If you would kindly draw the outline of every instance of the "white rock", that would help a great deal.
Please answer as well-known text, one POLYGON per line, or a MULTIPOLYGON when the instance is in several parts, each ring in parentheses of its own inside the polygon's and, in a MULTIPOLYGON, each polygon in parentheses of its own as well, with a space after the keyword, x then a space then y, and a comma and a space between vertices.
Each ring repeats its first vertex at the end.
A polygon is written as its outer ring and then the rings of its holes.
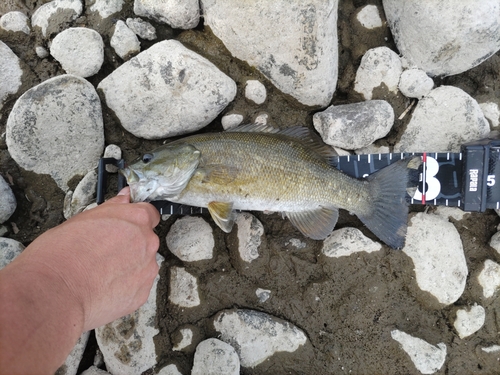
POLYGON ((446 358, 447 346, 443 343, 438 343, 437 346, 432 345, 421 339, 411 336, 404 332, 397 330, 393 330, 391 333, 391 337, 395 340, 400 343, 404 351, 409 355, 417 370, 424 374, 432 374, 438 371, 444 364, 446 358))
POLYGON ((500 345, 493 345, 489 347, 483 347, 482 350, 487 353, 493 353, 500 352, 500 345))
POLYGON ((366 5, 358 12, 356 17, 358 21, 364 27, 368 29, 372 29, 382 27, 383 23, 378 9, 376 5, 366 5))
POLYGON ((72 193, 68 192, 65 199, 64 204, 64 211, 63 209, 64 217, 67 219, 83 211, 91 202, 95 195, 97 186, 97 180, 98 178, 96 170, 90 170, 79 183, 75 189, 72 193))
POLYGON ((29 20, 27 16, 23 13, 18 11, 12 11, 4 14, 0 19, 0 28, 1 28, 7 31, 11 31, 16 32, 20 31, 25 33, 29 35, 31 30, 29 26, 29 20))
POLYGON ((429 150, 436 152, 459 152, 461 145, 467 142, 485 138, 490 131, 489 125, 476 101, 461 89, 451 86, 440 86, 432 91, 418 102, 411 119, 399 142, 395 146, 395 152, 418 152, 429 150))
MULTIPOLYGON (((500 232, 498 232, 494 234, 490 240, 489 245, 496 250, 499 255, 500 255, 500 232)), ((1 219, 0 221, 1 223, 1 219)))
POLYGON ((240 362, 243 367, 254 367, 263 362, 277 352, 294 352, 306 343, 307 338, 304 332, 292 324, 265 313, 252 310, 239 309, 237 310, 224 310, 216 314, 213 324, 216 331, 220 333, 220 339, 228 343, 235 348, 240 358, 240 362))
POLYGON ((267 92, 265 87, 262 83, 257 80, 247 80, 245 87, 245 97, 250 100, 259 105, 263 104, 265 101, 267 96, 267 92))
POLYGON ((15 211, 17 206, 17 202, 14 194, 11 188, 7 182, 6 182, 2 176, 0 176, 0 224, 1 224, 7 221, 15 211))
POLYGON ((417 284, 419 288, 432 294, 442 304, 449 305, 456 301, 462 294, 465 288, 468 271, 466 261, 460 236, 454 225, 444 218, 433 214, 418 213, 411 218, 406 237, 406 243, 402 251, 412 258, 414 264, 417 284))
POLYGON ((408 69, 401 74, 399 83, 398 87, 402 94, 410 98, 415 98, 420 99, 426 95, 430 93, 434 86, 434 81, 423 70, 417 69, 408 69))
POLYGON ((174 266, 170 268, 170 280, 169 299, 172 303, 182 307, 186 307, 188 308, 200 305, 200 299, 198 291, 198 281, 196 277, 192 275, 183 268, 174 266))
POLYGON ((243 212, 236 215, 235 223, 237 226, 238 248, 239 254, 242 260, 249 263, 259 258, 259 250, 264 232, 264 228, 261 222, 256 217, 251 214, 246 212, 243 212))
POLYGON ((188 328, 181 328, 179 331, 182 337, 180 341, 174 345, 173 344, 172 350, 175 351, 181 351, 192 344, 194 334, 192 329, 188 328))
POLYGON ((284 243, 286 247, 289 243, 290 244, 297 249, 302 249, 306 248, 307 244, 299 239, 293 238, 291 238, 291 239, 284 243))
POLYGON ((138 36, 143 39, 148 40, 153 40, 157 38, 155 29, 149 22, 145 21, 140 18, 127 18, 126 25, 138 36))
POLYGON ((355 154, 357 155, 372 154, 381 154, 390 153, 390 148, 387 146, 377 146, 376 144, 372 144, 365 147, 358 149, 355 150, 355 154))
POLYGON ((81 373, 81 375, 111 375, 106 371, 102 370, 95 366, 91 366, 91 367, 81 373))
POLYGON ((260 288, 257 288, 255 293, 258 298, 260 303, 263 303, 269 299, 271 295, 271 290, 264 289, 260 288))
POLYGON ((478 277, 478 282, 482 287, 483 291, 483 295, 486 299, 494 296, 496 292, 500 287, 500 264, 499 264, 489 259, 485 261, 484 266, 478 277))
POLYGON ((363 95, 366 100, 371 100, 373 89, 385 84, 388 90, 396 93, 398 89, 398 85, 402 71, 402 65, 401 60, 395 52, 386 47, 379 47, 368 50, 362 58, 358 69, 356 75, 354 90, 363 95))
MULTIPOLYGON (((112 374, 116 374, 139 375, 156 365, 156 356, 155 347, 153 339, 159 332, 155 325, 157 306, 156 302, 157 290, 157 286, 160 276, 156 275, 153 285, 146 303, 133 313, 123 317, 101 327, 97 328, 95 332, 98 345, 103 354, 107 370, 112 374)), ((159 266, 163 263, 164 259, 160 254, 156 254, 156 260, 159 266)))
POLYGON ((129 29, 125 22, 118 20, 115 26, 114 32, 110 42, 111 46, 117 54, 119 56, 123 59, 126 60, 136 53, 140 52, 140 43, 136 35, 133 31, 129 29))
POLYGON ((88 331, 83 333, 80 337, 72 350, 66 359, 63 365, 57 370, 57 375, 76 375, 86 347, 90 335, 90 331, 88 331))
POLYGON ((23 73, 20 60, 6 44, 0 41, 0 82, 3 82, 0 86, 0 111, 3 106, 3 104, 9 95, 16 94, 21 86, 21 80, 23 73))
POLYGON ((189 29, 196 27, 198 25, 200 13, 199 4, 198 0, 134 0, 134 12, 136 15, 151 18, 157 21, 166 23, 174 28, 189 29))
POLYGON ((367 237, 359 230, 355 228, 347 227, 333 231, 323 242, 323 246, 321 252, 328 257, 338 258, 344 256, 349 256, 355 253, 363 251, 369 253, 381 250, 382 246, 378 243, 373 241, 367 237))
POLYGON ((384 0, 383 4, 388 23, 399 51, 408 59, 411 65, 415 65, 425 71, 432 76, 458 74, 478 65, 500 49, 500 19, 499 15, 500 7, 498 0, 485 0, 478 2, 474 0, 463 0, 459 1, 451 0, 438 1, 428 0, 408 0, 402 5, 400 0, 384 0))
POLYGON ((49 53, 45 47, 41 46, 37 46, 35 49, 35 51, 38 57, 42 58, 42 59, 47 57, 48 55, 49 57, 49 53))
POLYGON ((83 77, 89 77, 97 73, 100 69, 104 60, 104 44, 102 38, 99 33, 91 29, 83 27, 69 28, 56 35, 50 47, 50 54, 60 63, 62 67, 67 73, 77 75, 83 77))
POLYGON ((268 123, 269 115, 266 113, 260 113, 254 118, 253 123, 257 125, 265 125, 268 123))
POLYGON ((158 375, 183 375, 178 369, 176 365, 174 364, 169 364, 161 369, 158 373, 158 375))
POLYGON ((56 31, 65 24, 76 19, 81 15, 83 9, 82 0, 54 0, 43 5, 36 9, 32 16, 31 21, 33 27, 37 26, 41 28, 43 37, 45 37, 56 31))
POLYGON ((211 338, 201 342, 197 347, 194 356, 193 365, 191 375, 240 375, 240 363, 238 355, 232 346, 222 341, 215 338, 211 338))
POLYGON ((242 123, 244 119, 244 116, 238 113, 231 113, 224 115, 221 120, 221 123, 225 131, 226 130, 231 129, 236 127, 242 123))
MULTIPOLYGON (((122 152, 119 146, 112 144, 110 144, 105 148, 103 157, 106 158, 113 158, 119 161, 122 157, 122 152)), ((118 167, 117 167, 113 165, 106 165, 106 171, 110 173, 115 173, 118 171, 118 167)))
POLYGON ((498 104, 493 102, 488 102, 484 103, 480 103, 479 105, 485 117, 489 122, 492 128, 495 128, 499 126, 500 121, 500 109, 498 104))
POLYGON ((184 47, 180 42, 173 40, 159 42, 122 65, 102 81, 97 88, 103 91, 107 105, 113 110, 124 128, 138 137, 150 139, 166 138, 199 130, 215 119, 218 115, 236 95, 236 83, 223 73, 209 61, 184 47))
POLYGON ((292 96, 305 105, 314 105, 327 106, 331 100, 336 86, 338 72, 337 9, 338 0, 313 0, 306 3, 300 0, 279 0, 275 1, 259 0, 248 2, 240 2, 236 5, 234 1, 226 0, 201 0, 205 23, 226 46, 233 56, 245 61, 259 70, 281 91, 292 96))
POLYGON ((333 146, 351 150, 365 147, 371 144, 376 140, 383 137, 388 134, 394 123, 394 112, 391 105, 387 102, 383 100, 372 100, 369 101, 328 107, 325 111, 315 113, 313 116, 313 123, 315 128, 319 133, 324 142, 333 146))
POLYGON ((8 238, 0 237, 0 269, 4 268, 7 265, 15 259, 25 248, 21 243, 15 240, 8 238))
POLYGON ((167 246, 171 252, 181 260, 187 262, 191 262, 203 260, 212 259, 215 244, 214 240, 212 227, 201 217, 189 216, 184 216, 177 220, 171 227, 166 237, 167 246))
POLYGON ((454 326, 458 333, 460 338, 462 339, 471 335, 476 332, 484 325, 485 319, 485 309, 481 306, 476 304, 468 311, 465 309, 459 309, 456 314, 456 319, 454 323, 454 326))
POLYGON ((95 0, 95 3, 89 8, 93 12, 98 12, 101 18, 103 19, 107 18, 112 15, 121 11, 125 0, 95 0))
POLYGON ((435 211, 434 212, 435 214, 447 219, 450 217, 458 221, 462 220, 466 215, 470 215, 470 212, 466 212, 457 207, 456 207, 437 206, 435 211))
POLYGON ((84 175, 96 166, 104 148, 104 136, 102 114, 100 100, 93 86, 87 81, 79 77, 71 75, 62 75, 50 79, 26 91, 16 102, 7 120, 6 142, 11 156, 22 168, 41 174, 50 174, 63 191, 68 191, 67 183, 74 175, 84 175))

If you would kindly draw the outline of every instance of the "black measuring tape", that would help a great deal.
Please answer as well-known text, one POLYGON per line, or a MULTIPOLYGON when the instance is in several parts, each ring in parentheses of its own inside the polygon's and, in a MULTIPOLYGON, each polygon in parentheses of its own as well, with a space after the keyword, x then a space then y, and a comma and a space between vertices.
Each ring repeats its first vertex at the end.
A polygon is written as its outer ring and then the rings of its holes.
MULTIPOLYGON (((352 177, 363 178, 397 161, 409 156, 421 156, 422 160, 420 183, 414 197, 407 196, 409 204, 436 205, 458 207, 467 212, 483 212, 487 209, 500 209, 500 139, 493 139, 489 138, 462 145, 460 153, 394 153, 339 156, 335 158, 333 163, 336 168, 352 177)), ((113 165, 123 169, 124 161, 111 158, 102 158, 99 163, 98 172, 97 203, 103 203, 107 184, 107 176, 106 165, 113 165)), ((153 201, 152 203, 161 214, 194 214, 207 212, 206 208, 194 207, 179 204, 167 201, 153 201)), ((118 190, 125 186, 126 182, 123 176, 119 175, 118 180, 118 190)))

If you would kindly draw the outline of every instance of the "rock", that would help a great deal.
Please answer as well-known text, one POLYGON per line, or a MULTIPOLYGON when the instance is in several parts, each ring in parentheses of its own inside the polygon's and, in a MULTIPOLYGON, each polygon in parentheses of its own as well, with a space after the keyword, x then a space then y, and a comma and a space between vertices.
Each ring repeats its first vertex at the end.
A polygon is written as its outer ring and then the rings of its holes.
POLYGON ((90 330, 82 334, 75 345, 71 352, 68 356, 63 365, 57 370, 56 375, 76 375, 86 347, 90 334, 90 330))
POLYGON ((15 211, 17 206, 17 202, 14 194, 11 188, 8 183, 4 179, 4 178, 0 176, 0 224, 1 224, 7 221, 15 211))
POLYGON ((264 228, 261 222, 256 217, 251 214, 246 212, 242 212, 237 214, 235 222, 237 226, 238 248, 240 258, 245 262, 250 263, 259 258, 259 250, 264 232, 264 228))
POLYGON ((491 128, 496 128, 499 126, 500 114, 500 110, 498 104, 493 102, 488 102, 484 103, 480 103, 479 105, 485 117, 489 122, 491 128))
POLYGON ((21 243, 15 240, 8 238, 0 237, 0 270, 6 266, 16 258, 25 248, 21 243))
POLYGON ((212 259, 215 244, 214 240, 212 227, 201 217, 189 216, 185 216, 175 221, 171 227, 166 237, 167 245, 170 251, 182 261, 189 262, 212 259))
POLYGON ((26 91, 16 102, 7 120, 6 135, 6 141, 10 155, 22 168, 41 174, 49 174, 65 193, 68 189, 67 182, 76 175, 84 175, 96 166, 104 148, 104 136, 101 106, 99 98, 92 85, 87 81, 79 77, 71 75, 62 75, 50 79, 26 91))
POLYGON ((96 170, 90 170, 85 176, 79 183, 76 188, 74 192, 68 191, 64 203, 64 217, 67 219, 81 212, 90 204, 96 193, 98 176, 96 170))
POLYGON ((158 375, 183 375, 178 369, 176 365, 174 364, 169 364, 161 369, 158 373, 158 375))
POLYGON ((485 309, 481 306, 474 304, 474 306, 468 311, 464 309, 459 309, 456 314, 456 319, 454 323, 454 326, 460 337, 462 339, 471 335, 476 332, 484 325, 485 319, 485 309))
POLYGON ((268 123, 269 115, 266 113, 260 113, 254 118, 253 123, 257 125, 265 125, 268 123))
POLYGON ((221 123, 225 131, 236 127, 242 123, 244 119, 244 116, 238 113, 231 113, 224 115, 221 120, 221 123))
POLYGON ((0 86, 0 110, 1 110, 5 101, 12 95, 16 94, 22 85, 21 79, 23 75, 23 71, 21 67, 21 61, 7 45, 0 40, 0 82, 3 82, 0 86))
POLYGON ((417 283, 419 288, 432 294, 441 304, 448 305, 454 303, 462 294, 465 288, 468 271, 466 261, 460 236, 454 225, 447 220, 437 215, 418 213, 410 219, 406 239, 406 243, 402 251, 413 259, 417 283))
POLYGON ((417 370, 424 374, 432 374, 440 370, 444 363, 446 358, 447 346, 443 343, 438 343, 437 346, 432 345, 421 339, 411 336, 404 332, 397 330, 393 330, 391 333, 391 337, 395 340, 400 343, 404 351, 409 355, 417 370))
POLYGON ((500 287, 500 264, 488 259, 484 262, 484 266, 478 277, 478 281, 481 286, 483 290, 483 296, 486 298, 490 298, 494 296, 496 292, 500 287))
POLYGON ((285 242, 285 246, 287 246, 289 244, 295 248, 301 250, 299 249, 303 249, 307 247, 307 244, 299 239, 295 238, 291 238, 291 239, 285 242))
POLYGON ((245 87, 245 97, 256 104, 260 105, 264 103, 266 99, 267 94, 265 86, 260 82, 256 80, 247 80, 245 87))
POLYGON ((390 148, 387 146, 377 146, 376 144, 372 144, 365 147, 355 150, 355 154, 357 155, 372 154, 381 154, 390 153, 390 148))
POLYGON ((402 65, 401 60, 395 52, 386 47, 379 47, 368 50, 362 58, 358 69, 356 75, 354 90, 363 95, 366 100, 371 100, 373 90, 384 83, 388 90, 396 93, 398 89, 398 85, 402 71, 402 65))
POLYGON ((363 102, 350 104, 331 106, 324 111, 313 114, 313 123, 315 128, 319 133, 324 142, 333 146, 351 150, 365 147, 371 144, 376 140, 383 137, 388 134, 394 123, 394 112, 391 105, 387 102, 383 100, 374 100, 363 102))
POLYGON ((364 27, 368 29, 373 29, 384 26, 378 9, 376 5, 366 5, 360 9, 356 16, 357 21, 364 27))
POLYGON ((493 353, 500 352, 500 345, 493 345, 489 347, 483 347, 482 350, 483 351, 487 353, 493 353))
POLYGON ((435 152, 459 152, 461 145, 467 142, 485 138, 490 131, 489 126, 477 102, 461 89, 451 86, 440 86, 432 91, 418 102, 411 119, 399 142, 395 146, 395 152, 418 152, 431 150, 435 152))
MULTIPOLYGON (((500 255, 500 232, 498 232, 494 234, 490 240, 489 245, 496 250, 499 255, 500 255)), ((0 218, 0 223, 2 222, 0 218)))
POLYGON ((155 29, 149 22, 145 21, 140 18, 127 18, 126 25, 138 36, 143 39, 148 40, 154 40, 157 38, 155 29))
POLYGON ((124 4, 124 0, 95 0, 94 4, 89 8, 93 12, 98 12, 101 18, 105 19, 116 13, 121 11, 124 4))
POLYGON ((178 332, 177 336, 180 336, 180 340, 176 342, 173 338, 172 342, 173 346, 172 345, 172 350, 175 351, 183 351, 184 349, 190 347, 193 342, 193 338, 194 334, 192 328, 182 328, 178 330, 178 332))
POLYGON ((255 293, 258 298, 260 303, 263 303, 269 299, 271 295, 271 290, 257 288, 255 293))
POLYGON ((133 31, 128 28, 124 21, 118 20, 115 26, 114 32, 110 42, 111 47, 113 48, 118 56, 124 60, 128 60, 131 56, 140 52, 140 43, 136 35, 133 31))
POLYGON ((49 51, 48 53, 47 49, 42 46, 37 46, 35 49, 35 51, 38 57, 42 58, 42 59, 47 57, 48 55, 49 57, 49 51))
POLYGON ((213 323, 215 330, 220 333, 220 339, 234 347, 239 355, 241 366, 252 368, 265 361, 277 352, 294 352, 307 342, 307 338, 304 332, 290 323, 277 318, 268 314, 252 310, 240 309, 234 310, 225 310, 221 311, 215 315, 213 323))
POLYGON ((369 253, 383 249, 379 243, 375 242, 363 235, 361 231, 355 228, 346 227, 333 231, 323 242, 323 246, 321 251, 325 256, 338 258, 344 256, 349 256, 355 253, 363 251, 369 253))
POLYGON ((54 0, 42 5, 36 9, 32 16, 31 21, 33 27, 40 27, 44 37, 50 36, 51 34, 59 31, 65 25, 79 17, 83 10, 82 0, 54 0))
POLYGON ((149 139, 166 138, 199 130, 215 119, 218 115, 236 95, 236 83, 223 73, 209 61, 184 47, 181 43, 173 40, 159 42, 122 65, 102 81, 98 86, 103 92, 108 107, 113 110, 124 128, 138 137, 149 139))
POLYGON ((191 308, 200 305, 200 299, 198 291, 198 281, 196 277, 192 275, 183 268, 174 266, 170 268, 170 281, 169 298, 170 302, 181 307, 191 308))
POLYGON ((456 207, 437 206, 435 211, 434 212, 435 214, 440 216, 446 219, 450 218, 450 217, 458 221, 462 220, 466 215, 470 215, 470 212, 466 212, 457 207, 456 207))
MULTIPOLYGON (((112 144, 110 144, 105 148, 103 157, 106 158, 113 158, 119 161, 122 157, 122 152, 119 146, 112 144)), ((106 171, 109 173, 117 173, 118 169, 119 168, 113 165, 106 165, 106 171)))
POLYGON ((68 73, 83 77, 89 77, 96 74, 100 69, 104 60, 104 44, 102 38, 99 33, 94 30, 84 27, 68 28, 55 36, 50 47, 50 53, 61 65, 64 70, 68 73))
POLYGON ((306 3, 299 0, 280 0, 276 1, 260 0, 249 2, 240 2, 236 5, 234 1, 226 0, 201 0, 205 23, 225 45, 232 55, 255 67, 261 72, 282 92, 290 95, 303 104, 311 106, 327 106, 331 101, 336 85, 338 73, 337 8, 338 0, 321 1, 313 0, 306 3), (286 25, 286 27, 277 27, 277 25, 286 25))
POLYGON ((211 338, 201 342, 198 346, 195 353, 193 362, 192 375, 240 375, 240 363, 238 355, 233 347, 220 340, 215 338, 211 338))
POLYGON ((383 4, 388 23, 399 51, 410 63, 425 71, 432 76, 457 74, 468 70, 478 65, 500 49, 500 21, 498 0, 484 0, 479 3, 474 0, 464 0, 459 2, 448 0, 436 2, 431 0, 415 0, 405 1, 404 5, 398 0, 384 0, 383 4))
MULTIPOLYGON (((160 277, 158 274, 155 279, 147 301, 138 309, 133 313, 123 317, 101 327, 97 328, 95 332, 98 345, 103 354, 107 370, 112 374, 118 374, 139 375, 156 365, 156 354, 153 338, 160 332, 155 325, 157 306, 156 302, 157 286, 160 277)), ((164 259, 160 254, 156 254, 156 260, 159 266, 163 263, 164 259)))
POLYGON ((199 22, 200 12, 198 0, 134 0, 134 12, 136 15, 151 18, 159 22, 167 23, 169 25, 174 28, 185 29, 191 29, 197 26, 199 22))
POLYGON ((12 11, 4 14, 0 19, 0 28, 6 31, 19 32, 23 32, 29 35, 31 30, 29 26, 29 20, 27 16, 23 13, 19 11, 12 11))
POLYGON ((95 366, 91 366, 91 367, 81 373, 81 375, 111 375, 106 371, 102 370, 95 366))
POLYGON ((401 74, 399 83, 398 87, 402 94, 410 98, 415 98, 420 99, 430 93, 434 86, 434 81, 423 70, 417 69, 408 69, 401 74))

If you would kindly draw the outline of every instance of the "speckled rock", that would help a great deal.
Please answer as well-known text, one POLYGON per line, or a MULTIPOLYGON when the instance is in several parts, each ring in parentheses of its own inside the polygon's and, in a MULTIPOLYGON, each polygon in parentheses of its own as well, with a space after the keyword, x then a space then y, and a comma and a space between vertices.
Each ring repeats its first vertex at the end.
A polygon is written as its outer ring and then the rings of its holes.
POLYGON ((228 113, 222 117, 221 122, 221 123, 223 127, 225 131, 226 130, 237 127, 239 125, 243 123, 244 117, 242 114, 236 113, 228 113))
POLYGON ((420 99, 426 95, 430 93, 434 86, 434 81, 423 70, 417 69, 408 69, 401 74, 399 83, 398 87, 402 94, 410 98, 415 98, 420 99))
POLYGON ((179 328, 178 331, 173 335, 176 336, 172 338, 172 350, 175 351, 182 351, 189 347, 193 344, 193 339, 194 335, 193 328, 189 327, 179 328))
POLYGON ((167 246, 172 253, 182 261, 189 262, 212 259, 215 244, 214 240, 212 227, 201 217, 188 216, 184 216, 175 221, 171 227, 166 237, 167 246))
POLYGON ((6 44, 0 41, 0 82, 3 82, 0 86, 0 110, 2 109, 4 102, 8 99, 10 95, 16 94, 20 88, 22 84, 21 80, 23 73, 20 60, 6 44))
POLYGON ((83 10, 83 5, 81 0, 54 0, 40 6, 40 7, 36 9, 32 16, 31 21, 33 27, 40 27, 44 37, 50 36, 53 33, 57 32, 65 25, 79 17, 83 10))
POLYGON ((245 97, 256 104, 260 105, 264 103, 266 99, 267 95, 266 89, 264 85, 260 82, 256 80, 247 80, 245 87, 245 97))
POLYGON ((197 347, 193 362, 192 375, 240 375, 240 361, 238 355, 232 346, 222 341, 215 338, 211 338, 201 342, 197 347))
POLYGON ((482 306, 475 304, 469 309, 459 309, 456 314, 456 318, 453 324, 461 339, 469 336, 478 331, 484 324, 486 315, 485 310, 482 306))
POLYGON ((363 251, 369 253, 381 250, 382 246, 378 243, 373 241, 365 236, 363 234, 359 229, 347 227, 332 231, 331 235, 326 238, 323 242, 323 246, 321 251, 324 256, 338 258, 344 256, 349 256, 357 252, 363 251))
POLYGON ((481 286, 483 290, 483 296, 486 298, 490 298, 494 296, 497 292, 500 287, 500 264, 497 263, 489 259, 487 259, 484 263, 483 269, 481 271, 478 277, 478 281, 481 286))
MULTIPOLYGON (((496 250, 499 255, 500 255, 500 232, 498 232, 494 234, 490 240, 489 245, 496 250)), ((1 219, 0 222, 1 224, 1 219)))
POLYGON ((140 52, 140 43, 135 33, 122 21, 118 20, 115 26, 114 32, 111 38, 110 44, 120 58, 127 60, 132 56, 140 52))
POLYGON ((73 216, 82 211, 90 204, 96 193, 97 183, 98 176, 96 170, 90 170, 78 184, 74 191, 68 191, 65 198, 64 205, 63 213, 65 218, 68 219, 73 216))
POLYGON ((364 27, 368 29, 373 29, 384 26, 383 25, 378 6, 369 4, 371 5, 366 5, 361 8, 358 12, 356 16, 357 21, 364 27))
POLYGON ((81 373, 81 375, 110 375, 110 373, 106 371, 102 370, 95 366, 91 366, 91 367, 81 373))
POLYGON ((489 121, 491 128, 498 128, 500 121, 500 109, 498 103, 494 102, 486 102, 484 103, 480 103, 479 105, 486 119, 489 121))
POLYGON ((3 15, 0 19, 0 28, 6 31, 19 32, 23 32, 29 35, 31 30, 29 24, 29 20, 27 16, 23 13, 19 11, 12 11, 3 15))
POLYGON ((4 223, 9 219, 16 209, 17 203, 15 196, 11 188, 7 182, 6 182, 2 176, 0 176, 0 224, 4 223))
POLYGON ((124 0, 95 0, 94 4, 89 8, 93 12, 98 12, 101 18, 104 19, 109 17, 112 15, 121 11, 124 4, 124 0))
POLYGON ((17 241, 9 238, 0 237, 0 269, 4 268, 7 265, 11 262, 25 249, 24 245, 17 241))
POLYGON ((196 27, 199 22, 200 12, 198 0, 134 0, 134 12, 136 15, 151 18, 159 22, 166 23, 174 28, 189 29, 196 27))
POLYGON ((158 373, 158 375, 183 375, 178 369, 176 365, 174 364, 169 364, 161 369, 158 373))
POLYGON ((246 212, 243 212, 238 214, 235 220, 235 224, 237 225, 238 249, 240 257, 244 262, 250 263, 258 258, 259 258, 259 248, 261 244, 264 233, 264 228, 261 222, 256 217, 251 214, 246 212))
POLYGON ((57 370, 56 375, 76 375, 86 347, 87 345, 90 334, 90 331, 88 331, 83 333, 80 337, 72 350, 66 359, 63 365, 57 370))
POLYGON ((188 272, 182 267, 174 267, 176 266, 170 268, 170 279, 169 298, 170 302, 181 307, 185 307, 189 308, 198 306, 201 303, 198 289, 198 282, 197 278, 188 272))
POLYGON ((148 40, 154 40, 157 38, 155 29, 149 22, 145 21, 140 18, 127 18, 126 25, 138 36, 143 39, 148 40))

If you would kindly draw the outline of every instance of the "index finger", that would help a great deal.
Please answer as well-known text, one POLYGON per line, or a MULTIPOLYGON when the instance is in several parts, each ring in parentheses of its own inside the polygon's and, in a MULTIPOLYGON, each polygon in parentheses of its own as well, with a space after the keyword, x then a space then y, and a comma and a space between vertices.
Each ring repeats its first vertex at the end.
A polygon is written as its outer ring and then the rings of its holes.
POLYGON ((143 207, 146 211, 148 215, 151 228, 155 228, 159 223, 161 218, 160 214, 156 208, 156 207, 149 203, 144 202, 141 202, 137 203, 133 203, 131 204, 137 205, 143 207))

